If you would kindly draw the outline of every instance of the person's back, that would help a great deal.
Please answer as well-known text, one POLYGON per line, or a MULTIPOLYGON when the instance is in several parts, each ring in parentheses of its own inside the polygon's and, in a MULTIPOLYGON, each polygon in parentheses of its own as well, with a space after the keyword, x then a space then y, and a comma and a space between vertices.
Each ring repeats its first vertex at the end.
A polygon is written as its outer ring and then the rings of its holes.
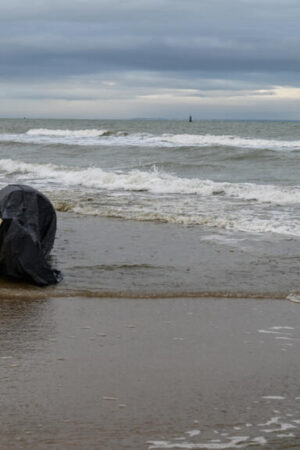
POLYGON ((0 228, 0 274, 7 275, 43 286, 56 283, 61 281, 62 277, 61 273, 50 266, 46 259, 53 246, 56 232, 56 215, 55 210, 50 201, 41 193, 30 186, 22 185, 9 185, 0 191, 0 215, 2 222, 0 228))

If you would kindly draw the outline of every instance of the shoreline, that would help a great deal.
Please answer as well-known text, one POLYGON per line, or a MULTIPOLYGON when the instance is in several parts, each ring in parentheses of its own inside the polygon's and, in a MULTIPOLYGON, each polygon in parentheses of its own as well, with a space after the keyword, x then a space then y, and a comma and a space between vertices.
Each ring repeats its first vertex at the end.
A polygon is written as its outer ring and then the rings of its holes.
POLYGON ((205 300, 211 298, 218 300, 229 299, 242 300, 273 300, 290 301, 296 303, 300 303, 299 293, 279 293, 275 295, 272 293, 265 293, 225 292, 216 292, 212 291, 196 292, 160 292, 148 293, 146 292, 140 293, 121 291, 120 292, 114 291, 109 292, 100 290, 74 289, 62 288, 58 286, 49 286, 45 288, 32 285, 24 284, 16 280, 3 278, 0 281, 0 299, 23 300, 36 300, 60 298, 78 298, 113 299, 137 300, 174 299, 200 299, 205 300))
POLYGON ((52 298, 40 300, 0 299, 1 316, 0 321, 0 367, 2 408, 0 414, 0 446, 7 449, 100 448, 111 450, 127 448, 133 450, 174 448, 259 448, 263 446, 274 449, 300 445, 300 394, 299 385, 300 365, 298 355, 300 336, 298 305, 278 300, 212 299, 139 299, 52 298))

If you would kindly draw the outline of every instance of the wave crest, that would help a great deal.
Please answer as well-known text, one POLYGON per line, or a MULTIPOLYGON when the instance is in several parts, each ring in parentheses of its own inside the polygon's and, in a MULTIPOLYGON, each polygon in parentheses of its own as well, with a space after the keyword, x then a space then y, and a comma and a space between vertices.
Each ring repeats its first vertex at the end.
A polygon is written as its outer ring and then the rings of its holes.
POLYGON ((62 187, 80 186, 111 191, 125 191, 148 192, 154 194, 196 194, 204 196, 225 196, 233 198, 278 204, 291 204, 300 203, 300 186, 261 185, 250 183, 240 183, 218 182, 196 178, 183 178, 160 171, 155 168, 148 172, 135 169, 128 172, 114 171, 105 171, 99 167, 77 168, 72 168, 50 164, 35 164, 3 158, 0 162, 0 170, 8 174, 13 174, 19 179, 31 179, 32 181, 44 179, 45 183, 56 183, 62 187))
POLYGON ((185 147, 229 147, 249 149, 267 149, 277 151, 288 151, 300 150, 300 140, 260 139, 249 137, 244 137, 233 135, 190 134, 168 134, 156 135, 148 133, 131 133, 119 130, 93 129, 80 129, 76 130, 62 129, 58 129, 36 128, 20 134, 0 134, 0 142, 10 142, 40 144, 46 143, 49 145, 62 144, 66 145, 119 146, 168 147, 172 148, 185 147))
POLYGON ((184 178, 154 169, 150 171, 132 170, 127 172, 117 171, 106 171, 98 167, 73 168, 49 164, 36 164, 2 158, 0 162, 0 173, 3 179, 32 185, 48 193, 58 210, 64 212, 71 211, 84 215, 93 215, 143 221, 157 221, 187 225, 199 225, 221 229, 254 233, 278 233, 284 235, 300 236, 300 227, 299 216, 293 205, 300 203, 300 186, 261 185, 250 183, 217 182, 198 178, 184 178))

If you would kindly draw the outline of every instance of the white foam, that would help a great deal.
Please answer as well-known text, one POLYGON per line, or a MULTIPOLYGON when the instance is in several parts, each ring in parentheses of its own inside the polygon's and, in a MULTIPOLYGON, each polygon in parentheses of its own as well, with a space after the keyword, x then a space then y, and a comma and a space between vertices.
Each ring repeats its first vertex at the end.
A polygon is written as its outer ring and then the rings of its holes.
POLYGON ((118 217, 135 220, 150 221, 160 220, 165 222, 189 225, 202 225, 222 229, 255 233, 277 233, 288 235, 300 236, 300 221, 298 217, 289 216, 290 211, 282 211, 278 215, 275 208, 270 211, 268 202, 281 203, 285 205, 300 203, 300 186, 286 187, 269 185, 265 186, 248 183, 240 183, 216 182, 209 180, 183 178, 153 169, 149 172, 137 170, 127 172, 115 171, 105 171, 98 167, 77 168, 59 166, 52 164, 35 164, 3 158, 0 162, 0 174, 7 179, 13 178, 13 182, 29 183, 41 189, 68 190, 72 192, 76 188, 84 191, 89 190, 100 190, 110 196, 117 196, 117 202, 101 202, 101 207, 90 203, 79 204, 75 202, 71 209, 78 214, 118 217), (134 202, 128 204, 128 195, 134 194, 135 198, 134 202), (255 198, 256 202, 248 200, 255 198))
POLYGON ((5 142, 10 141, 15 142, 40 143, 48 142, 50 144, 62 143, 66 145, 79 145, 132 146, 157 147, 184 147, 189 146, 198 147, 217 146, 234 147, 252 149, 291 150, 300 150, 300 140, 261 139, 228 135, 194 134, 169 134, 155 135, 147 133, 133 133, 129 134, 112 130, 84 129, 79 130, 38 128, 29 130, 25 133, 19 134, 0 134, 0 141, 5 142), (86 139, 83 142, 82 138, 86 139))
POLYGON ((246 447, 252 441, 248 441, 250 436, 235 436, 231 437, 229 442, 223 442, 194 443, 185 442, 177 443, 173 443, 170 441, 148 441, 147 443, 151 445, 147 448, 150 450, 155 449, 186 449, 190 450, 197 449, 202 449, 221 450, 226 449, 246 447), (246 440, 248 442, 245 444, 246 440))
POLYGON ((300 339, 298 338, 289 337, 283 336, 276 336, 275 340, 276 339, 281 340, 287 340, 300 341, 300 339))
POLYGON ((300 294, 292 293, 291 293, 285 298, 288 300, 295 303, 300 303, 300 294))
POLYGON ((277 434, 277 437, 282 438, 290 438, 295 437, 294 433, 285 433, 283 434, 277 434))
POLYGON ((268 330, 264 330, 262 329, 257 331, 260 333, 267 334, 280 334, 280 332, 278 331, 268 330))
POLYGON ((294 327, 286 326, 274 326, 269 329, 279 330, 282 329, 292 330, 296 329, 294 327))
MULTIPOLYGON (((192 211, 180 213, 180 204, 174 205, 174 210, 173 214, 169 214, 163 210, 155 209, 155 202, 149 211, 148 207, 142 207, 131 210, 125 210, 121 207, 94 208, 87 205, 85 206, 77 205, 71 208, 72 211, 78 214, 96 216, 121 218, 130 220, 145 221, 159 221, 183 225, 187 226, 192 225, 202 225, 208 227, 230 230, 231 231, 239 231, 251 233, 274 233, 278 234, 300 236, 300 223, 296 229, 294 226, 290 227, 289 224, 280 226, 271 220, 268 223, 262 224, 257 220, 249 218, 247 221, 241 217, 232 218, 225 215, 222 216, 222 211, 218 216, 215 214, 201 215, 193 214, 192 211)), ((195 203, 195 208, 198 206, 195 203)))
POLYGON ((0 170, 10 174, 14 173, 27 174, 57 181, 59 183, 69 186, 79 185, 91 188, 97 188, 113 190, 145 191, 157 194, 197 194, 203 196, 216 196, 220 195, 243 200, 255 200, 262 203, 289 204, 300 203, 300 186, 291 186, 259 185, 251 183, 240 183, 218 182, 196 178, 182 178, 165 172, 159 171, 154 167, 152 171, 148 172, 137 170, 132 170, 128 172, 119 172, 105 171, 98 167, 80 168, 68 168, 51 164, 39 164, 27 163, 20 161, 8 159, 0 159, 0 170))
POLYGON ((71 130, 67 129, 44 129, 40 128, 42 129, 31 129, 26 132, 26 135, 31 136, 44 136, 77 137, 97 137, 102 135, 106 133, 107 131, 108 130, 88 129, 71 130))
POLYGON ((284 422, 280 422, 280 420, 281 418, 276 416, 272 418, 264 424, 259 424, 259 426, 266 426, 275 425, 279 427, 280 428, 268 428, 261 431, 263 431, 267 433, 279 432, 284 431, 291 429, 295 429, 296 427, 295 425, 288 423, 284 422))
POLYGON ((260 445, 265 445, 267 442, 266 438, 265 438, 261 436, 260 436, 258 437, 257 437, 251 440, 251 442, 256 443, 260 445))
POLYGON ((260 139, 236 136, 232 135, 211 135, 207 134, 203 135, 197 135, 181 134, 173 135, 163 134, 162 139, 163 143, 178 146, 222 146, 246 148, 265 149, 272 149, 276 150, 287 149, 300 149, 300 140, 286 141, 288 140, 266 139, 260 139))
POLYGON ((264 396, 261 398, 265 399, 272 400, 283 400, 286 398, 283 396, 264 396))
POLYGON ((190 430, 185 433, 187 434, 191 437, 192 437, 196 436, 200 434, 200 430, 194 429, 195 430, 190 430))

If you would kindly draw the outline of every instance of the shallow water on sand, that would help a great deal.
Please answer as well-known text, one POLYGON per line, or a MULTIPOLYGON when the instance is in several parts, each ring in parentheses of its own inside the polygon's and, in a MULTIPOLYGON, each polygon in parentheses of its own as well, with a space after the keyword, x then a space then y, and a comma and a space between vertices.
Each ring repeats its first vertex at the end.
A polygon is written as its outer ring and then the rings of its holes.
POLYGON ((276 242, 271 239, 248 239, 241 234, 238 240, 225 233, 221 240, 210 233, 202 233, 198 228, 180 227, 170 224, 156 224, 95 218, 67 217, 60 215, 60 230, 54 255, 65 275, 65 280, 57 289, 81 289, 105 295, 133 295, 138 297, 151 296, 181 296, 186 294, 200 296, 211 294, 225 296, 241 294, 245 296, 272 296, 285 298, 293 291, 297 291, 299 284, 299 248, 294 241, 284 237, 276 242))
POLYGON ((136 297, 140 298, 159 297, 177 297, 188 296, 203 297, 210 295, 217 297, 227 297, 297 299, 299 292, 299 247, 295 245, 295 240, 284 237, 276 240, 257 237, 248 238, 242 234, 234 239, 226 232, 220 237, 193 227, 185 227, 172 224, 147 223, 95 217, 83 217, 75 215, 59 213, 57 238, 50 262, 64 272, 64 280, 57 286, 44 289, 6 279, 1 279, 0 290, 0 298, 12 297, 41 298, 83 295, 89 297, 136 297))

